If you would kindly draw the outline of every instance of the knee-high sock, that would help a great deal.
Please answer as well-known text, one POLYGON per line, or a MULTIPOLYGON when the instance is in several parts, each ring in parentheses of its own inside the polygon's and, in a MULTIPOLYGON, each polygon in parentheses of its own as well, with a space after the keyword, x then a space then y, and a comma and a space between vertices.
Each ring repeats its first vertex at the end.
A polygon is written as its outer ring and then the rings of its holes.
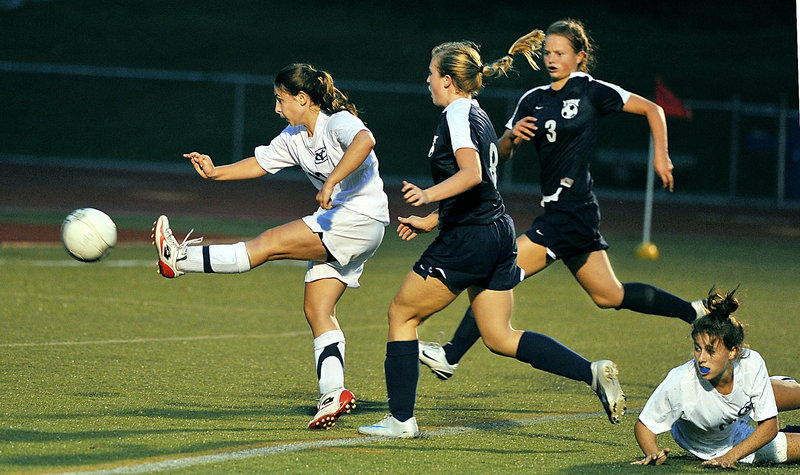
POLYGON ((474 317, 473 309, 469 306, 450 341, 443 346, 448 364, 457 364, 463 356, 477 341, 481 335, 474 317))
POLYGON ((216 245, 190 246, 186 248, 186 258, 177 262, 178 269, 184 272, 203 273, 243 273, 249 271, 251 268, 249 257, 247 253, 245 242, 239 242, 234 244, 216 245))
POLYGON ((318 337, 314 339, 314 353, 319 386, 320 394, 323 395, 344 387, 345 338, 343 332, 339 330, 333 330, 324 333, 318 337))
POLYGON ((623 283, 624 292, 623 301, 616 309, 628 309, 636 312, 648 314, 679 318, 689 323, 693 322, 697 316, 697 312, 692 303, 678 297, 666 291, 648 284, 640 283, 623 283))
POLYGON ((389 408, 392 415, 401 422, 413 418, 417 386, 419 377, 419 340, 410 341, 393 341, 387 342, 386 359, 384 364, 389 408))
POLYGON ((537 332, 525 331, 521 337, 517 351, 516 358, 521 361, 529 364, 537 369, 579 381, 585 381, 590 387, 592 383, 591 362, 572 350, 549 336, 537 332))

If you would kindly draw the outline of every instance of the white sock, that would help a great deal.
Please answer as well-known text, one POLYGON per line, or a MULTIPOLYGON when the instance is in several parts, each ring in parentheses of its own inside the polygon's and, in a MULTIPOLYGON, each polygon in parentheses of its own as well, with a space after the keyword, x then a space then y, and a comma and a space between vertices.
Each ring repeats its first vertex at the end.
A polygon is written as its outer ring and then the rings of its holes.
POLYGON ((343 332, 340 329, 326 332, 314 339, 314 350, 315 360, 319 382, 319 386, 320 394, 325 394, 344 387, 344 374, 345 340, 343 332))
POLYGON ((184 272, 205 273, 223 273, 227 274, 236 273, 244 273, 251 269, 249 257, 247 253, 245 242, 239 242, 234 244, 198 246, 190 246, 186 248, 186 258, 177 262, 178 269, 184 272))
POLYGON ((696 312, 696 318, 699 318, 709 313, 702 300, 697 300, 690 303, 696 312))

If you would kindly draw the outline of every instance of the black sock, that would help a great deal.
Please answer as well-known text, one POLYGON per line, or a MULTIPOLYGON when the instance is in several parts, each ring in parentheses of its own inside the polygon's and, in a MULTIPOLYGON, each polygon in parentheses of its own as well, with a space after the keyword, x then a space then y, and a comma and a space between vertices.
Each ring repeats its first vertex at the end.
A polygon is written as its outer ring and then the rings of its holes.
POLYGON ((627 309, 641 313, 664 316, 682 319, 688 323, 692 323, 696 317, 697 313, 691 303, 672 294, 663 290, 648 284, 638 283, 623 283, 624 294, 623 301, 616 309, 627 309))
POLYGON ((481 336, 471 307, 468 308, 451 340, 444 346, 446 358, 449 364, 457 364, 463 356, 475 343, 481 336))
POLYGON ((591 362, 572 350, 549 336, 535 332, 525 331, 520 340, 516 355, 517 359, 530 365, 537 369, 578 381, 582 381, 591 386, 592 382, 591 362))
POLYGON ((386 358, 384 363, 388 400, 390 412, 398 421, 403 422, 413 417, 419 372, 419 343, 417 339, 410 341, 393 341, 387 342, 386 358))

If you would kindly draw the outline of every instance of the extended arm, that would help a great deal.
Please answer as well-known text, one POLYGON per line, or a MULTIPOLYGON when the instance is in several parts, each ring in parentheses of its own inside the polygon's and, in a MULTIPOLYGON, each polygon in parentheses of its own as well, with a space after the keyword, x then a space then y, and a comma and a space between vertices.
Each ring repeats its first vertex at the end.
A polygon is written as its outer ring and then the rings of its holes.
POLYGON ((622 109, 626 112, 646 116, 652 134, 654 147, 654 167, 656 172, 662 180, 663 186, 673 192, 674 181, 672 173, 673 165, 669 157, 668 150, 667 128, 665 116, 662 108, 653 102, 633 93, 622 109))
POLYGON ((219 180, 237 180, 257 178, 268 174, 258 163, 255 157, 246 158, 237 162, 231 164, 219 166, 215 166, 210 156, 196 152, 191 152, 183 155, 186 158, 190 160, 195 169, 204 179, 219 180))

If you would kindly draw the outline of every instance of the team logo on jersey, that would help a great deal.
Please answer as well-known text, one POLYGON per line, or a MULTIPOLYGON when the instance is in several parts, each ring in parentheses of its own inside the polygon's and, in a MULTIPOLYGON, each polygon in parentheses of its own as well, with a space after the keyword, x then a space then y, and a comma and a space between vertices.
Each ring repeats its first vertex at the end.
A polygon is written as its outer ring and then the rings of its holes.
POLYGON ((324 147, 319 149, 314 152, 314 159, 315 165, 319 165, 323 163, 328 160, 328 157, 326 149, 324 147))
POLYGON ((434 151, 435 145, 438 138, 438 136, 434 135, 431 147, 428 154, 428 157, 431 157, 434 151))
POLYGON ((752 398, 738 411, 739 418, 747 414, 752 410, 754 406, 752 399, 752 398))
POLYGON ((577 116, 580 99, 568 99, 563 101, 563 106, 561 112, 562 117, 566 119, 571 119, 577 116))

